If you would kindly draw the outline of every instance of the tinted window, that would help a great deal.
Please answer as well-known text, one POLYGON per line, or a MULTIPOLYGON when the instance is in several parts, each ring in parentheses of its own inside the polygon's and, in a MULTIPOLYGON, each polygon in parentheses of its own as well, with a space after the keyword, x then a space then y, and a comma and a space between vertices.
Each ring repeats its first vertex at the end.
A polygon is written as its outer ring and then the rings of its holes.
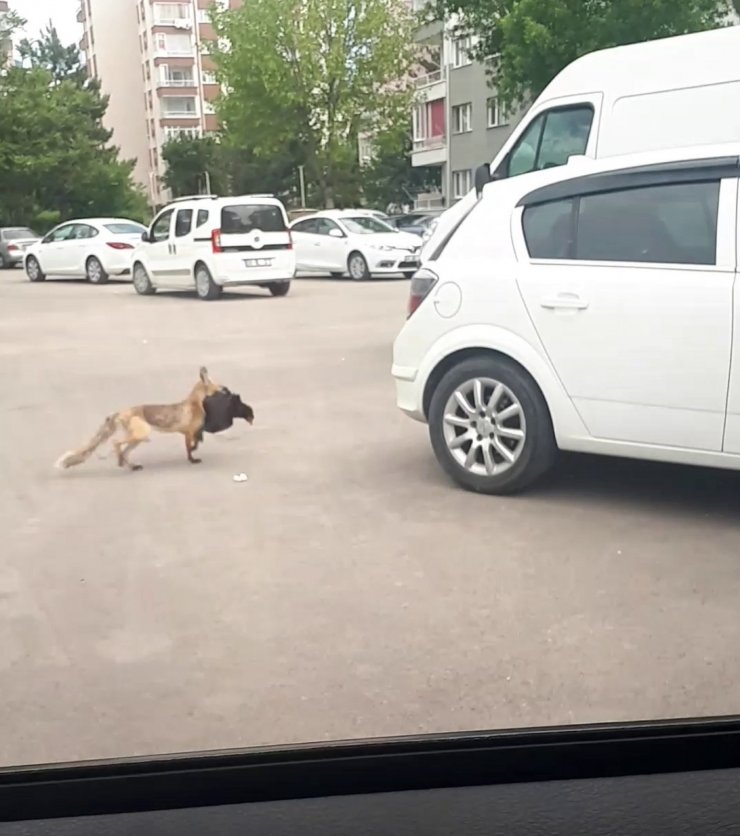
POLYGON ((19 240, 33 238, 38 238, 39 236, 31 230, 27 228, 10 228, 2 231, 2 238, 7 241, 19 240))
POLYGON ((175 224, 175 237, 182 237, 187 236, 190 232, 192 227, 193 215, 194 214, 192 209, 183 209, 178 211, 175 224))
POLYGON ((514 176, 532 171, 565 164, 570 156, 585 153, 593 117, 593 109, 589 104, 576 107, 549 111, 538 116, 525 131, 504 162, 499 172, 505 176, 514 176))
POLYGON ((175 210, 170 209, 165 212, 156 219, 152 226, 151 239, 153 242, 166 241, 169 237, 171 220, 175 210))
POLYGON ((287 229, 281 207, 272 205, 234 205, 223 208, 221 215, 221 230, 223 234, 245 234, 257 230, 264 232, 281 232, 287 229))
POLYGON ((98 230, 87 224, 75 224, 73 235, 69 235, 70 239, 81 240, 85 240, 98 236, 98 230))
POLYGON ((316 221, 316 227, 315 232, 322 235, 329 235, 332 230, 336 230, 341 231, 338 225, 334 222, 325 218, 321 218, 316 221))
POLYGON ((292 230, 296 232, 302 233, 317 234, 317 219, 308 219, 297 223, 292 226, 292 230))
POLYGON ((717 219, 720 186, 719 181, 708 183, 687 183, 647 187, 586 196, 581 198, 575 254, 576 259, 609 261, 690 264, 714 264, 716 260, 717 219))
POLYGON ((529 253, 532 258, 554 259, 563 259, 571 256, 573 220, 573 199, 566 199, 528 208, 524 213, 523 224, 525 238, 529 253))
POLYGON ((147 230, 142 225, 131 223, 114 223, 110 224, 105 224, 105 229, 116 235, 140 235, 147 230))
POLYGON ((196 229, 204 225, 208 222, 209 216, 209 210, 200 209, 197 214, 196 229))

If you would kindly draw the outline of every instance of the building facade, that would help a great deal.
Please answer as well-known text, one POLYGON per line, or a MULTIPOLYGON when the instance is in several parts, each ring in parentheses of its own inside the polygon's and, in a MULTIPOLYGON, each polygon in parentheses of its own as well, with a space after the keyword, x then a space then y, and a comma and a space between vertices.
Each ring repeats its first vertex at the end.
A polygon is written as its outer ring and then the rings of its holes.
POLYGON ((483 65, 471 60, 469 52, 472 46, 470 38, 453 38, 451 24, 439 21, 425 25, 417 33, 416 41, 423 47, 425 71, 416 78, 417 97, 414 107, 412 165, 430 167, 434 173, 435 189, 417 197, 417 209, 441 208, 452 205, 472 188, 475 168, 493 159, 506 141, 522 114, 505 114, 483 65))
MULTIPOLYGON (((215 132, 218 126, 214 103, 220 92, 209 48, 216 38, 207 13, 214 0, 82 0, 77 19, 83 24, 84 34, 80 46, 85 54, 89 73, 100 81, 103 92, 111 98, 105 124, 113 133, 113 142, 120 147, 122 158, 136 160, 135 178, 145 189, 153 206, 159 206, 171 199, 162 182, 166 167, 161 150, 169 140, 182 135, 200 136, 215 132)), ((242 0, 216 0, 223 8, 237 8, 242 0)))

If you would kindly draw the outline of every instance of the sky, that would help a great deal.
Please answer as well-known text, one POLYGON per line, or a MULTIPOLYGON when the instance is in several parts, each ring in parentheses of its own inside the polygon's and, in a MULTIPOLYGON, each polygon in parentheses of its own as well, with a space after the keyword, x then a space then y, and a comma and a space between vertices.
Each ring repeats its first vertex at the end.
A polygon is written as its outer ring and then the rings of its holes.
POLYGON ((62 42, 66 44, 79 41, 82 36, 82 28, 75 18, 80 4, 79 0, 10 0, 10 7, 16 11, 20 16, 28 21, 26 32, 27 36, 31 38, 37 37, 40 30, 44 29, 50 18, 57 28, 62 42))

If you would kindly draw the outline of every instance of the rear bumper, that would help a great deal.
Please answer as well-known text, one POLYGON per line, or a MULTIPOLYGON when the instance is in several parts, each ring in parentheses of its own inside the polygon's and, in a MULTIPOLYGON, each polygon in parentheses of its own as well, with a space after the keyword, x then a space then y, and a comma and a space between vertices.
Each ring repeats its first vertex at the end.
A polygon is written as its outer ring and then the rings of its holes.
POLYGON ((415 369, 394 364, 392 368, 392 375, 394 379, 396 390, 396 401, 397 407, 414 420, 426 423, 426 419, 423 409, 423 386, 415 369))

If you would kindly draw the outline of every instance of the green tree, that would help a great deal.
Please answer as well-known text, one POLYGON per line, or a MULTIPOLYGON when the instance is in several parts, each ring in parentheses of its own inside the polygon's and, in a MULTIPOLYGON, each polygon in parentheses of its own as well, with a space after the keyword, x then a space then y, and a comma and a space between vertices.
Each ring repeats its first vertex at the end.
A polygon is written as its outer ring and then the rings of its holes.
POLYGON ((727 0, 585 0, 438 0, 433 11, 437 17, 460 14, 458 29, 461 35, 472 34, 478 39, 473 51, 475 57, 489 64, 502 100, 510 106, 538 95, 558 72, 579 56, 597 49, 713 28, 725 22, 729 7, 727 0))
POLYGON ((412 147, 411 126, 407 124, 394 130, 376 136, 373 141, 374 151, 372 159, 362 172, 363 195, 368 204, 384 210, 389 205, 399 206, 412 203, 415 196, 420 192, 433 185, 434 179, 430 170, 424 167, 414 167, 411 161, 412 147))
POLYGON ((0 14, 0 67, 4 67, 8 59, 13 43, 13 38, 14 34, 25 26, 26 21, 12 10, 11 11, 0 14))
POLYGON ((163 180, 166 187, 172 190, 175 197, 205 193, 207 182, 206 171, 210 179, 210 188, 212 193, 223 194, 228 187, 222 150, 219 142, 213 137, 197 137, 181 136, 168 142, 162 150, 162 156, 168 166, 163 180))
POLYGON ((18 51, 22 61, 32 67, 46 69, 52 77, 53 83, 57 84, 70 79, 82 87, 87 80, 87 75, 82 63, 78 48, 74 45, 64 45, 60 39, 57 30, 50 21, 48 25, 39 38, 34 40, 24 39, 19 44, 18 51))
POLYGON ((228 91, 219 104, 219 113, 235 146, 251 149, 258 159, 267 159, 287 148, 300 148, 308 182, 316 186, 321 203, 328 207, 347 200, 359 189, 360 177, 357 161, 357 136, 361 130, 380 132, 408 116, 410 93, 406 84, 398 80, 407 78, 415 51, 412 34, 415 19, 405 5, 391 0, 251 0, 235 11, 213 10, 213 22, 224 47, 215 53, 219 74, 228 91))

